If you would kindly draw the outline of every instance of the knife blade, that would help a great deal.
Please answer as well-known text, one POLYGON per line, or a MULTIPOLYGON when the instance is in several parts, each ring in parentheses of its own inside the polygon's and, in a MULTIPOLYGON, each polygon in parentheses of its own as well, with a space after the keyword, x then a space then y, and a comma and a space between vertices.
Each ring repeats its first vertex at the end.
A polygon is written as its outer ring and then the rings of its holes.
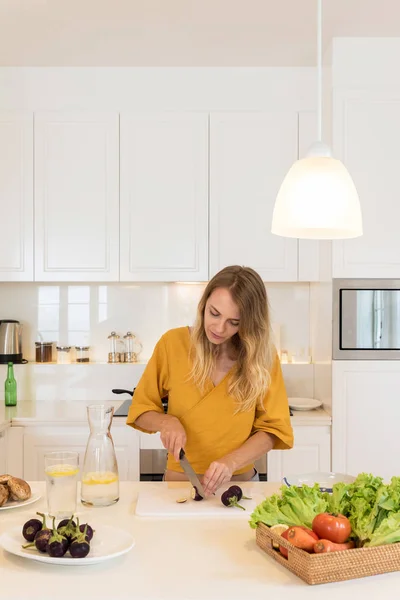
POLYGON ((206 495, 205 494, 204 489, 197 475, 190 464, 187 458, 183 449, 181 449, 179 456, 180 463, 184 471, 192 485, 192 486, 196 487, 198 494, 204 499, 206 495))

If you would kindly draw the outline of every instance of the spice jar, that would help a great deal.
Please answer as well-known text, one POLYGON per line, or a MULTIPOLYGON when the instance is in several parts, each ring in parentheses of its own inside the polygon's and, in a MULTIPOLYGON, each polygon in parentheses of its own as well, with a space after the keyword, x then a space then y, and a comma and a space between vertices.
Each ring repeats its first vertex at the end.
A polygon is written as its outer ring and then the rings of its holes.
POLYGON ((89 354, 90 346, 75 346, 76 352, 76 362, 79 363, 86 363, 90 361, 89 354))
POLYGON ((53 346, 55 342, 35 342, 36 352, 36 362, 41 363, 47 363, 52 362, 53 358, 53 346))
POLYGON ((57 362, 60 364, 70 364, 71 362, 71 346, 57 346, 57 362))
POLYGON ((108 338, 110 341, 110 346, 108 356, 108 362, 111 363, 115 363, 120 362, 120 353, 117 348, 118 342, 118 341, 120 337, 116 332, 112 331, 108 338))

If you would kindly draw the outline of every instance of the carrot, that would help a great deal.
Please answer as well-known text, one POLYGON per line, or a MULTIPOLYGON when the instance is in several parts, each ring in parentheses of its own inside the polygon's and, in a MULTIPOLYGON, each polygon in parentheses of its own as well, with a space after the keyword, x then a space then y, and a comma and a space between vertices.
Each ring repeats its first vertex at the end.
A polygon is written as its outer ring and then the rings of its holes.
POLYGON ((314 544, 314 553, 325 553, 330 552, 341 551, 351 549, 355 547, 354 541, 350 541, 345 543, 335 543, 325 539, 321 539, 314 544))
POLYGON ((314 545, 316 543, 314 535, 310 534, 301 527, 299 526, 295 526, 288 529, 287 540, 298 548, 311 552, 313 551, 314 545))

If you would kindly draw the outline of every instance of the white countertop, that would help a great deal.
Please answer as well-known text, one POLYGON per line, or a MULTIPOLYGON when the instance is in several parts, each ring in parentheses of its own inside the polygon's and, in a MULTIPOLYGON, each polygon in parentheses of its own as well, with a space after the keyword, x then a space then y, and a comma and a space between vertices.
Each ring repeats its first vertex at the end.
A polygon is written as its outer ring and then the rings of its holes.
MULTIPOLYGON (((10 408, 0 407, 0 426, 10 423, 14 426, 25 426, 78 425, 87 423, 86 405, 100 403, 95 400, 93 402, 81 401, 41 401, 33 402, 21 401, 16 407, 10 408)), ((321 409, 310 411, 295 411, 291 421, 293 426, 298 426, 331 425, 331 417, 327 411, 321 409)), ((114 417, 113 422, 113 426, 120 426, 125 424, 126 417, 114 417)), ((124 400, 120 399, 101 403, 106 405, 113 406, 117 409, 124 400)))
MULTIPOLYGON (((250 529, 246 519, 193 518, 161 519, 139 518, 134 515, 135 499, 142 486, 154 486, 156 491, 167 483, 121 483, 121 499, 116 505, 105 508, 90 509, 79 506, 80 522, 89 521, 96 529, 96 524, 110 525, 130 531, 135 538, 135 546, 127 555, 95 565, 71 567, 44 564, 20 558, 0 550, 1 595, 8 600, 68 600, 75 598, 119 600, 263 600, 279 597, 302 599, 352 600, 356 597, 368 599, 388 597, 397 598, 400 585, 400 572, 320 586, 309 586, 264 553, 256 544, 254 530, 250 529)), ((23 508, 1 512, 0 533, 18 525, 35 516, 35 512, 46 510, 46 505, 43 497, 39 502, 23 508)), ((266 496, 276 491, 279 485, 270 483, 252 483, 252 489, 266 496)), ((44 494, 44 482, 31 484, 44 494)))

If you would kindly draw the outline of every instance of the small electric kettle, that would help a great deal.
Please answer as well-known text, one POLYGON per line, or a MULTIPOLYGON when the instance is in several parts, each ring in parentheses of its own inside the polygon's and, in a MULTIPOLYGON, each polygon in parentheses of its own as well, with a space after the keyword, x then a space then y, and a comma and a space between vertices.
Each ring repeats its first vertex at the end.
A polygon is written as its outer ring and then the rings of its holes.
POLYGON ((22 326, 19 321, 13 320, 0 320, 0 364, 5 364, 9 362, 17 363, 25 363, 28 362, 22 358, 22 326))

